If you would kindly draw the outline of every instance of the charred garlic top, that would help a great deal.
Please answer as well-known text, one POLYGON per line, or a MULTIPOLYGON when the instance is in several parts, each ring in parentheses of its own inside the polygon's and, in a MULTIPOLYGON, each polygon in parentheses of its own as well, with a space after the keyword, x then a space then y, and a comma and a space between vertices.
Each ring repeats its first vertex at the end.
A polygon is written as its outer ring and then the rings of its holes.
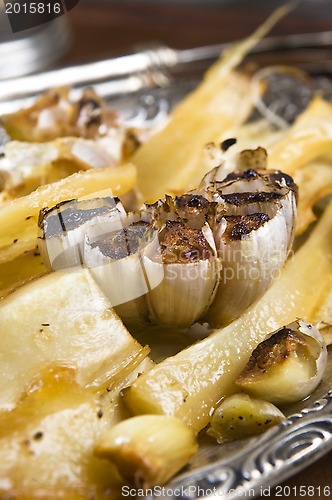
POLYGON ((84 236, 88 227, 94 224, 111 223, 114 229, 122 227, 122 220, 126 215, 123 206, 118 198, 107 197, 81 201, 71 200, 61 203, 50 209, 45 208, 40 212, 38 224, 39 228, 39 247, 45 264, 54 270, 75 266, 82 264, 82 257, 84 236))

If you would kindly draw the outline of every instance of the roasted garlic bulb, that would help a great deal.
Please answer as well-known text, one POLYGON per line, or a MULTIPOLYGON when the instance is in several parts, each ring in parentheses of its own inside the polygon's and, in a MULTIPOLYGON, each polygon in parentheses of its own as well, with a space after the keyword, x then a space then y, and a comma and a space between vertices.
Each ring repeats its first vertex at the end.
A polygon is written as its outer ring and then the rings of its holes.
MULTIPOLYGON (((119 200, 101 199, 63 205, 42 213, 39 224, 41 231, 41 249, 44 255, 46 245, 48 254, 45 258, 59 266, 80 264, 89 268, 113 305, 120 308, 118 312, 124 320, 142 319, 173 326, 186 327, 202 319, 217 327, 227 324, 239 316, 266 291, 285 263, 293 240, 296 217, 296 186, 290 177, 278 171, 249 169, 232 172, 223 180, 217 179, 221 171, 217 168, 205 177, 196 191, 172 198, 168 196, 135 212, 126 213, 119 200), (59 253, 66 258, 59 265, 59 253), (57 222, 57 230, 53 230, 53 220, 57 222)), ((262 165, 263 150, 242 153, 250 165, 258 154, 258 164, 262 165)))
POLYGON ((247 365, 238 377, 236 382, 239 387, 255 397, 277 404, 283 404, 297 402, 310 395, 322 380, 327 360, 327 351, 325 341, 317 329, 311 324, 299 319, 277 331, 255 348, 247 365))

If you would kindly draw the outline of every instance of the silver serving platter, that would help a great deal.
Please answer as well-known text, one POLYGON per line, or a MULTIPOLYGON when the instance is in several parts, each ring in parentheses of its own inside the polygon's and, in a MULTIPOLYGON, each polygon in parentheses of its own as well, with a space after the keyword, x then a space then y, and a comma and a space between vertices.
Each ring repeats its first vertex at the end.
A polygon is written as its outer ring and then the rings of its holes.
MULTIPOLYGON (((260 436, 224 445, 216 445, 213 441, 203 437, 199 451, 187 468, 164 488, 163 493, 151 491, 149 498, 163 497, 170 499, 223 498, 228 500, 246 496, 252 497, 260 494, 263 488, 278 484, 310 464, 332 449, 332 353, 330 353, 324 380, 312 395, 304 401, 284 409, 288 417, 285 422, 260 436)), ((18 109, 27 104, 38 94, 58 85, 73 85, 73 95, 86 86, 93 86, 119 113, 123 121, 136 127, 149 127, 162 123, 176 103, 198 84, 203 72, 226 46, 219 45, 179 51, 164 46, 146 47, 134 53, 116 58, 0 82, 0 115, 18 109)), ((299 54, 302 58, 299 66, 310 70, 316 77, 317 86, 332 96, 332 63, 329 59, 332 45, 332 32, 315 34, 295 35, 279 38, 268 38, 260 42, 255 49, 256 54, 272 52, 287 56, 287 62, 297 63, 299 54)), ((293 106, 294 89, 290 83, 289 98, 293 106)), ((0 128, 0 144, 8 139, 0 128)))

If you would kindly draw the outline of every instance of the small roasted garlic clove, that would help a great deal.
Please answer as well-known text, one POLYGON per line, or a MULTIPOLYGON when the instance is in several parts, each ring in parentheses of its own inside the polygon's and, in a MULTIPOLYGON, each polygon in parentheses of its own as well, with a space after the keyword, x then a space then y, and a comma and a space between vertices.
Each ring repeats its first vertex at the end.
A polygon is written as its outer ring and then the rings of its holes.
POLYGON ((317 329, 311 324, 299 319, 286 326, 274 333, 254 350, 248 363, 236 380, 236 384, 251 395, 276 404, 283 404, 297 402, 310 395, 322 380, 327 360, 327 349, 323 338, 317 329))
POLYGON ((159 322, 167 325, 183 327, 193 324, 206 313, 214 298, 219 281, 220 264, 216 254, 212 232, 206 223, 202 229, 196 229, 189 227, 183 222, 167 221, 165 227, 159 234, 159 238, 161 253, 161 260, 157 261, 154 255, 146 256, 144 260, 145 269, 152 275, 164 273, 164 277, 159 286, 150 290, 147 296, 150 317, 153 322, 159 322))
POLYGON ((100 458, 106 458, 116 465, 122 476, 137 487, 145 488, 166 483, 174 475, 186 465, 196 452, 198 448, 195 433, 179 419, 160 415, 145 415, 127 419, 114 426, 105 434, 101 438, 95 447, 95 454, 100 458))
POLYGON ((108 197, 84 200, 71 200, 61 203, 50 209, 44 209, 40 212, 38 224, 39 229, 38 240, 38 244, 44 264, 53 270, 82 265, 83 261, 83 245, 86 231, 89 226, 104 223, 111 224, 114 229, 121 228, 126 214, 120 201, 118 198, 108 197))
POLYGON ((243 393, 238 393, 224 399, 218 408, 214 412, 210 422, 210 426, 207 431, 208 434, 216 439, 219 444, 227 441, 231 441, 259 434, 276 425, 280 424, 285 418, 282 412, 275 406, 271 403, 263 400, 253 398, 243 393))

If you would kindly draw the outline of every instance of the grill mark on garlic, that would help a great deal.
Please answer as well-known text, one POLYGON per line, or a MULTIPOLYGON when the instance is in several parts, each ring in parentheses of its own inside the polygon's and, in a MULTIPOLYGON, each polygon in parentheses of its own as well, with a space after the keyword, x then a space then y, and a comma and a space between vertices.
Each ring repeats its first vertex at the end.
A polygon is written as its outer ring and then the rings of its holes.
POLYGON ((127 227, 107 234, 102 238, 96 241, 91 243, 91 248, 98 248, 105 257, 109 257, 116 260, 124 258, 137 252, 142 238, 146 237, 150 227, 149 223, 142 221, 138 221, 131 224, 127 227))
POLYGON ((220 196, 225 202, 225 203, 239 207, 253 203, 270 202, 282 198, 282 194, 274 192, 261 192, 255 193, 247 192, 237 193, 223 194, 221 191, 220 196))
POLYGON ((225 239, 234 240, 240 240, 244 235, 248 235, 253 231, 255 231, 270 220, 270 218, 267 214, 261 213, 257 213, 253 214, 236 216, 225 216, 224 218, 227 223, 226 229, 223 235, 225 239))

